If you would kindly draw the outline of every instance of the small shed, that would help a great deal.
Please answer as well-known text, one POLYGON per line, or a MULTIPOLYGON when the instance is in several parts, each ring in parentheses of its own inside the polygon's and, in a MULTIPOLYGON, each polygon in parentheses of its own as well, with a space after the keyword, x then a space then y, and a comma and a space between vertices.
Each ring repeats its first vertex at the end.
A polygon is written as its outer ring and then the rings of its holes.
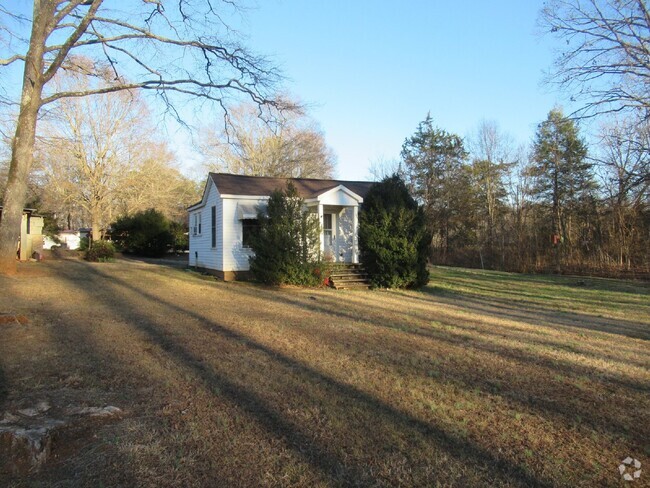
MULTIPOLYGON (((30 260, 35 252, 41 254, 43 249, 43 237, 42 232, 44 224, 43 217, 36 214, 36 209, 24 208, 22 217, 20 238, 17 249, 17 257, 22 261, 30 260)), ((0 205, 0 220, 2 216, 2 208, 0 205)))

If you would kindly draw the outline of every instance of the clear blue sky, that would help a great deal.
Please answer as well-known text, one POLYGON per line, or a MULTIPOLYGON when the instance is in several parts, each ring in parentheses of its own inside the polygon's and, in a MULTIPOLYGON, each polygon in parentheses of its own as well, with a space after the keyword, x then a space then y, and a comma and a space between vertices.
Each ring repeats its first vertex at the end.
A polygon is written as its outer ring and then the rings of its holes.
MULTIPOLYGON (((338 156, 338 177, 342 179, 368 179, 371 161, 397 159, 403 143, 430 111, 436 125, 461 136, 470 135, 482 119, 494 120, 520 144, 530 142, 537 124, 544 119, 550 109, 567 101, 541 83, 543 74, 552 65, 554 40, 536 35, 536 22, 542 0, 470 0, 463 2, 435 0, 390 1, 384 0, 312 0, 259 0, 257 7, 248 11, 239 30, 245 37, 244 43, 253 51, 271 57, 282 69, 287 78, 286 91, 313 106, 312 115, 320 123, 328 143, 338 156)), ((182 166, 193 177, 204 178, 205 170, 197 164, 198 157, 188 134, 171 128, 170 136, 182 166)), ((19 74, 16 69, 4 73, 3 84, 19 89, 19 74)))
POLYGON ((429 110, 437 126, 464 136, 473 131, 481 119, 493 119, 519 143, 527 143, 534 133, 535 127, 555 104, 562 104, 560 96, 541 84, 544 70, 551 67, 553 40, 536 35, 536 20, 542 1, 518 0, 449 2, 437 0, 404 2, 359 0, 351 1, 324 1, 270 0, 249 11, 242 29, 248 37, 248 45, 255 51, 269 55, 280 65, 288 79, 288 90, 306 102, 315 104, 312 114, 324 130, 327 141, 338 156, 338 177, 346 179, 366 179, 370 162, 380 158, 397 158, 405 138, 411 135, 429 110))

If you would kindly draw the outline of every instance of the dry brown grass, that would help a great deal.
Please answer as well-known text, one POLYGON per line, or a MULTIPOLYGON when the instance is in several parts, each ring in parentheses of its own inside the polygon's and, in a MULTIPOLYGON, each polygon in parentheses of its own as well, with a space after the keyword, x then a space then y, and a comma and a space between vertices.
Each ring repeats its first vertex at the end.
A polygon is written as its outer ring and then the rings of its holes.
MULTIPOLYGON (((84 430, 54 446, 62 454, 42 470, 22 479, 0 475, 0 486, 356 486, 619 486, 618 463, 629 454, 650 468, 650 288, 636 284, 609 280, 541 277, 435 268, 431 285, 422 292, 271 289, 244 283, 221 283, 186 271, 133 262, 93 264, 70 260, 33 265, 46 272, 0 279, 0 312, 27 315, 29 325, 0 326, 0 411, 43 398, 55 403, 114 404, 127 411, 124 419, 90 432, 84 430)), ((649 472, 635 486, 650 481, 649 472)))

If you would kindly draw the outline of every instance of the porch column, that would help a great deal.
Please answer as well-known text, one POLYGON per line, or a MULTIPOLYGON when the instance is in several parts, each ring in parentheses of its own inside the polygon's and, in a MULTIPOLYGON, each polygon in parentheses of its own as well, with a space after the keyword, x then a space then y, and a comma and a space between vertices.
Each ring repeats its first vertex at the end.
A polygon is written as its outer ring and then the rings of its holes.
POLYGON ((353 227, 352 258, 352 262, 357 265, 359 261, 358 258, 358 205, 353 206, 353 227))
POLYGON ((318 218, 320 229, 319 233, 320 247, 320 257, 322 260, 324 253, 324 247, 323 216, 323 205, 319 203, 318 206, 318 218))

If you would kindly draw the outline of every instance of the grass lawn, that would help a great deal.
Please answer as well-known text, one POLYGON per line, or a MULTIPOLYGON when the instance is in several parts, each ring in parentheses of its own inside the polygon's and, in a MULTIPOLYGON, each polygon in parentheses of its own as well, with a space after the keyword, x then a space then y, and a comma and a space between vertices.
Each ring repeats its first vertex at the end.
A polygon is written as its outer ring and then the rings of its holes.
POLYGON ((645 470, 634 486, 650 486, 650 287, 646 284, 602 279, 521 275, 454 268, 433 268, 430 285, 421 291, 346 291, 266 288, 251 284, 218 282, 188 271, 126 260, 99 265, 67 260, 21 265, 22 274, 14 278, 0 277, 0 312, 26 315, 30 324, 0 324, 0 415, 45 399, 54 407, 115 405, 125 410, 122 419, 67 430, 55 440, 50 461, 38 472, 18 476, 0 472, 0 486, 482 486, 622 486, 618 465, 628 455, 641 461, 645 470))

